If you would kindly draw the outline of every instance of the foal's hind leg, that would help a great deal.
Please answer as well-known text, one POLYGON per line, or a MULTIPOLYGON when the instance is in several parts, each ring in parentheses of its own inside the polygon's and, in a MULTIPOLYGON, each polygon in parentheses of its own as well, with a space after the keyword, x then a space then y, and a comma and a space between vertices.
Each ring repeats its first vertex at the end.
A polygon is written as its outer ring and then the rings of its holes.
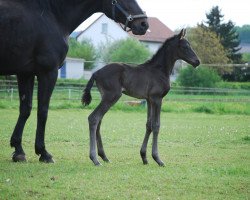
POLYGON ((23 150, 21 142, 22 142, 22 136, 24 127, 27 120, 30 115, 32 107, 32 100, 34 81, 34 75, 25 76, 23 75, 18 75, 17 78, 18 82, 19 96, 20 103, 19 112, 19 117, 12 135, 10 142, 11 147, 15 147, 15 150, 13 154, 12 159, 14 162, 22 161, 26 161, 25 154, 23 150))
POLYGON ((106 94, 102 97, 102 101, 101 102, 97 107, 90 115, 88 118, 89 123, 90 137, 90 152, 89 156, 90 158, 96 166, 100 165, 100 163, 97 158, 96 153, 96 137, 97 133, 98 125, 102 119, 105 114, 116 101, 120 98, 121 94, 122 93, 114 94, 110 93, 112 94, 106 94))
POLYGON ((105 153, 104 150, 102 142, 102 140, 100 132, 101 121, 100 121, 97 127, 96 136, 97 142, 98 154, 102 159, 102 160, 106 162, 110 162, 105 153))

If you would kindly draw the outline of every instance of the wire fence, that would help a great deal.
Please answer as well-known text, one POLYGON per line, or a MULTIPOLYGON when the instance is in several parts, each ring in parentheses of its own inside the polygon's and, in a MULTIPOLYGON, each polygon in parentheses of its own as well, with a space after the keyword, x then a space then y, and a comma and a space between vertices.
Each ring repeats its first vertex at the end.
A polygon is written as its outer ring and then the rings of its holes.
MULTIPOLYGON (((246 89, 239 89, 217 88, 211 88, 189 87, 181 87, 173 86, 168 94, 165 98, 166 101, 195 101, 218 102, 250 102, 250 90, 246 89)), ((52 99, 57 100, 62 100, 79 101, 81 98, 83 89, 86 85, 80 84, 74 86, 70 85, 57 85, 54 90, 52 97, 52 99)), ((17 83, 16 81, 6 81, 0 80, 0 100, 3 99, 11 101, 17 100, 19 99, 17 83)), ((100 95, 96 87, 93 87, 92 91, 92 95, 94 100, 100 100, 100 95)), ((120 101, 137 101, 137 99, 123 95, 120 101)), ((37 97, 37 85, 36 83, 34 89, 33 98, 36 99, 37 97)))

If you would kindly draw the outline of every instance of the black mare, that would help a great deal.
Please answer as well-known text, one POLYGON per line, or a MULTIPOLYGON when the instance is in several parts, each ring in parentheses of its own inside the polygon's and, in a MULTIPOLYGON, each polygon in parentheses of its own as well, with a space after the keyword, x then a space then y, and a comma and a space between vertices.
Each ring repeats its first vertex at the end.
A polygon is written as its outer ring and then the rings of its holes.
POLYGON ((32 106, 32 99, 35 75, 37 77, 38 83, 38 101, 37 124, 35 146, 35 151, 37 155, 41 155, 39 160, 43 162, 53 162, 52 156, 47 152, 44 141, 46 124, 49 104, 51 95, 58 76, 58 68, 64 60, 68 49, 68 35, 79 25, 95 12, 103 12, 110 18, 125 25, 124 29, 130 28, 134 34, 145 34, 148 27, 147 18, 135 0, 0 0, 0 75, 17 75, 20 103, 19 116, 9 144, 16 149, 15 150, 12 157, 13 161, 24 161, 26 160, 24 151, 22 147, 22 137, 25 124, 30 114, 32 106))
POLYGON ((114 63, 107 65, 93 74, 84 91, 82 98, 82 103, 86 105, 90 104, 91 100, 90 91, 95 81, 101 96, 101 102, 92 113, 88 116, 90 136, 90 158, 95 165, 100 165, 96 155, 96 143, 98 150, 98 154, 103 160, 107 162, 109 161, 104 151, 100 131, 101 122, 103 117, 110 107, 116 103, 123 93, 130 96, 141 99, 146 99, 148 110, 147 115, 146 132, 144 140, 141 147, 140 153, 144 164, 148 164, 146 152, 149 137, 152 131, 153 132, 152 155, 153 159, 161 166, 165 166, 159 157, 158 150, 158 135, 160 127, 160 114, 162 101, 163 97, 167 94, 170 89, 170 75, 176 60, 181 59, 194 66, 195 67, 201 63, 192 49, 188 41, 184 38, 185 34, 185 30, 182 30, 179 34, 167 39, 165 42, 155 55, 148 61, 135 67, 130 65, 118 63, 114 63))

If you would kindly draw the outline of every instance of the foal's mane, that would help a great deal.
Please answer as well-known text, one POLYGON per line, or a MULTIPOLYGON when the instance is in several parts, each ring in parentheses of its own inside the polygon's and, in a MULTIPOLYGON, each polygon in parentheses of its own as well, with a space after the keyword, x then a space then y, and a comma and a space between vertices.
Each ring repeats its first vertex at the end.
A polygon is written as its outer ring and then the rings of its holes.
POLYGON ((171 37, 166 39, 165 41, 155 54, 152 56, 152 58, 145 62, 145 64, 153 62, 158 59, 159 54, 162 54, 160 53, 165 52, 168 47, 171 46, 171 42, 175 40, 178 36, 179 35, 175 35, 171 37))

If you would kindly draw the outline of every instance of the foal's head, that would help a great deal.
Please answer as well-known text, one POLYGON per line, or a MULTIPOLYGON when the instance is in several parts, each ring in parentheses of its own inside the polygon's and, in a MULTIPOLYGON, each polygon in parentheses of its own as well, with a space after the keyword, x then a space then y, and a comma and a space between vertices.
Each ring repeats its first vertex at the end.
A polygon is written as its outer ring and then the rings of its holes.
POLYGON ((184 29, 182 29, 180 33, 177 35, 178 41, 177 47, 176 49, 176 53, 177 59, 181 59, 192 65, 193 67, 197 67, 200 63, 200 61, 196 54, 190 45, 190 43, 184 38, 186 33, 186 30, 184 29))
POLYGON ((148 27, 147 17, 137 3, 136 0, 103 0, 103 12, 110 18, 117 22, 124 24, 124 31, 128 28, 130 28, 135 35, 141 35, 145 34, 149 26, 148 27))

